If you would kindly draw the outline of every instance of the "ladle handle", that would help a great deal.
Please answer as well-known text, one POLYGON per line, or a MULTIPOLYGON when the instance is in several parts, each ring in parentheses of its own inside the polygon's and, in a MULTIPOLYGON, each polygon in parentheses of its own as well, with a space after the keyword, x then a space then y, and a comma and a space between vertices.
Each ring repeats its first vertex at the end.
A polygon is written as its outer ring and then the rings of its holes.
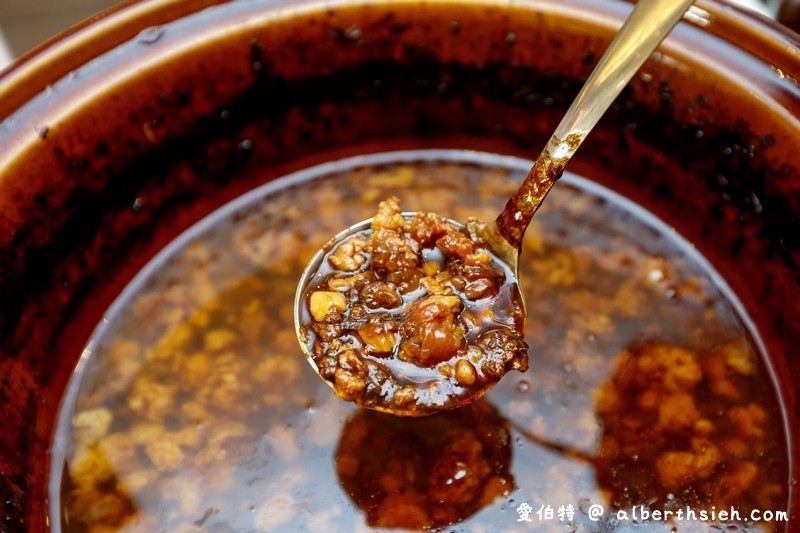
POLYGON ((682 17, 695 0, 639 0, 622 27, 598 63, 565 115, 517 193, 510 199, 496 222, 499 231, 512 247, 518 249, 525 230, 531 218, 580 145, 634 75, 682 17))

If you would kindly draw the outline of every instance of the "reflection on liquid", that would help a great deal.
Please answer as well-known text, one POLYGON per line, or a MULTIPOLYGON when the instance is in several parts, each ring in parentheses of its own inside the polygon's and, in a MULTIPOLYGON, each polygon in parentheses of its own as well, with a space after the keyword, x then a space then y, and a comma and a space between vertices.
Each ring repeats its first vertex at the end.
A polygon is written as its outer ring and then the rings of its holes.
POLYGON ((405 419, 373 411, 359 411, 352 416, 343 429, 335 455, 336 469, 343 488, 365 515, 367 524, 373 527, 419 529, 438 528, 463 521, 499 498, 507 497, 515 488, 514 480, 509 471, 511 456, 510 435, 507 422, 489 402, 478 400, 465 407, 419 419, 405 419))
MULTIPOLYGON (((597 531, 584 512, 587 502, 617 507, 695 502, 704 506, 731 501, 780 511, 786 504, 786 455, 781 416, 759 358, 758 346, 697 256, 646 217, 578 182, 560 182, 526 233, 521 268, 529 316, 530 372, 505 377, 476 409, 483 426, 461 421, 459 412, 415 429, 361 413, 337 399, 301 356, 291 318, 295 285, 311 254, 338 230, 373 214, 377 200, 396 194, 410 210, 431 210, 462 221, 471 214, 487 219, 497 213, 530 166, 525 162, 513 170, 471 164, 435 162, 358 168, 259 197, 241 211, 215 220, 188 245, 177 250, 123 299, 95 339, 91 356, 75 379, 75 403, 64 403, 53 449, 51 497, 53 527, 81 533, 179 531, 373 531, 378 525, 437 526, 464 532, 514 530, 518 505, 573 505, 577 530, 597 531), (439 455, 427 454, 428 470, 407 461, 408 448, 439 445, 439 455), (511 436, 505 448, 487 437, 479 426, 511 436), (462 477, 453 461, 434 464, 446 452, 472 469, 462 477), (434 431, 449 431, 448 442, 434 431)), ((670 522, 626 523, 602 522, 606 531, 671 531, 670 522)), ((562 529, 566 524, 538 522, 532 530, 562 529)))

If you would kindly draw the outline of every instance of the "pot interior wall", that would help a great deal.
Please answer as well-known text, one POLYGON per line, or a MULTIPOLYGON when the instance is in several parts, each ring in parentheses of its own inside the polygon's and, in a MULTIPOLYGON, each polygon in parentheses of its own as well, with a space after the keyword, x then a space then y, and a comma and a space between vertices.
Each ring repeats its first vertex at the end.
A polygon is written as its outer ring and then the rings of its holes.
MULTIPOLYGON (((9 530, 45 528, 46 454, 60 395, 88 336, 120 289, 162 246, 208 212, 253 187, 303 166, 352 154, 396 148, 459 147, 535 157, 613 33, 592 20, 621 20, 629 8, 623 3, 577 4, 589 14, 577 17, 568 9, 573 3, 493 7, 442 2, 420 6, 402 3, 301 11, 287 19, 256 16, 263 7, 252 3, 213 9, 154 31, 96 61, 24 110, 19 119, 37 117, 26 135, 37 137, 4 168, 0 184, 0 368, 4 437, 0 447, 0 507, 9 530), (90 104, 75 104, 77 94, 92 94, 90 104)), ((739 79, 762 76, 764 69, 731 45, 703 35, 702 30, 684 23, 663 53, 648 64, 586 143, 572 169, 636 200, 676 228, 706 255, 742 300, 764 338, 778 376, 793 435, 797 431, 800 361, 790 353, 800 342, 800 230, 800 174, 791 153, 800 139, 791 111, 775 103, 772 92, 735 84, 711 64, 740 64, 739 79)), ((782 100, 797 108, 797 86, 781 85, 782 100)))

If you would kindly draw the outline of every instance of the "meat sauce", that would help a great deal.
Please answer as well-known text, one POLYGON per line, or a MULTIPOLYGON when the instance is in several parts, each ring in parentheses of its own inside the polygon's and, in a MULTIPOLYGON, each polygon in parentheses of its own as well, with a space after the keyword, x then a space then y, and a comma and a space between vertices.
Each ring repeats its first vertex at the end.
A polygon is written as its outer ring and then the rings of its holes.
POLYGON ((524 340, 524 307, 513 275, 476 234, 475 219, 469 221, 465 230, 429 211, 403 217, 397 197, 382 201, 369 229, 349 237, 326 253, 313 283, 303 294, 300 335, 321 376, 331 384, 339 397, 362 406, 404 415, 423 415, 464 405, 489 389, 509 370, 527 371, 527 346, 524 340))

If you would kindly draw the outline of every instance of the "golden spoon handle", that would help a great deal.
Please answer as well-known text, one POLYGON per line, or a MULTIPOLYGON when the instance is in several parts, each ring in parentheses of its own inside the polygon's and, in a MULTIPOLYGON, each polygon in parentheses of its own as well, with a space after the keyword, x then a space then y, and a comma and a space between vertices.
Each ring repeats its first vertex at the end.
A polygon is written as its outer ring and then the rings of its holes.
POLYGON ((525 230, 531 218, 580 145, 645 61, 655 50, 692 4, 694 0, 639 0, 619 32, 615 37, 568 110, 518 191, 508 202, 496 222, 499 231, 513 249, 518 249, 525 230))

